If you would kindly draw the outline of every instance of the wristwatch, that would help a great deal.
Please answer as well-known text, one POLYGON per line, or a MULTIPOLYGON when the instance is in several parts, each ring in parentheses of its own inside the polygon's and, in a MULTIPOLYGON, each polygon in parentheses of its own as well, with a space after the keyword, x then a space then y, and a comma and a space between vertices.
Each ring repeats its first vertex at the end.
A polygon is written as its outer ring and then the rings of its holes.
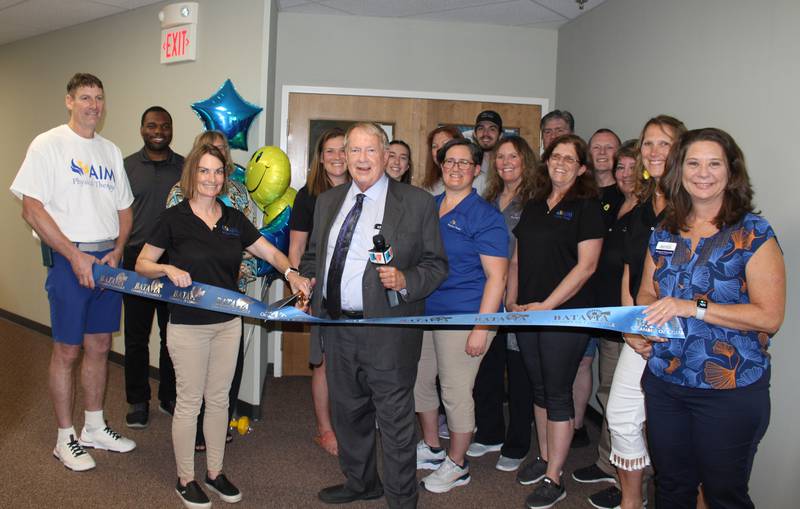
POLYGON ((289 266, 283 274, 283 275, 285 279, 288 278, 289 273, 293 272, 298 273, 299 273, 298 269, 293 267, 289 266))
POLYGON ((696 299, 696 305, 695 318, 699 320, 703 320, 707 310, 708 305, 708 301, 704 299, 696 299))

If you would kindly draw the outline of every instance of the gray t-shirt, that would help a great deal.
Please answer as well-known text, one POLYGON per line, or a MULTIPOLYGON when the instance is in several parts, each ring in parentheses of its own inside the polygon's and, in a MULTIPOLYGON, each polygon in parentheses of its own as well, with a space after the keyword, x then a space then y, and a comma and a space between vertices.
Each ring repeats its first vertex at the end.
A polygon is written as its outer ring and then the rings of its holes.
MULTIPOLYGON (((516 244, 516 238, 513 231, 520 219, 524 204, 519 197, 515 197, 505 208, 501 210, 507 227, 509 232, 509 260, 513 255, 516 244)), ((507 332, 507 342, 506 346, 507 350, 520 351, 515 333, 507 332)), ((493 205, 499 210, 500 208, 500 201, 499 196, 494 200, 493 205)))

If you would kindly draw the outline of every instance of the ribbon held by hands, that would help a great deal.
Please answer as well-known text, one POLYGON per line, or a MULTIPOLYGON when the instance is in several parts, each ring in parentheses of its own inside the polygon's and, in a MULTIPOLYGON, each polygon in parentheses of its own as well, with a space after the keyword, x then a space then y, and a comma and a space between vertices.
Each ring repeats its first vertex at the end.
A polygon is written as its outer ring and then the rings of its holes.
POLYGON ((110 290, 181 305, 269 321, 295 322, 317 324, 409 325, 437 326, 443 328, 458 326, 488 325, 509 327, 522 326, 553 326, 591 328, 674 339, 684 339, 685 335, 679 319, 675 318, 660 328, 644 322, 643 306, 585 308, 519 312, 376 318, 341 320, 327 320, 311 316, 294 307, 267 305, 258 300, 238 292, 196 282, 185 288, 176 287, 166 277, 154 280, 143 277, 134 272, 95 263, 93 270, 96 285, 110 290))

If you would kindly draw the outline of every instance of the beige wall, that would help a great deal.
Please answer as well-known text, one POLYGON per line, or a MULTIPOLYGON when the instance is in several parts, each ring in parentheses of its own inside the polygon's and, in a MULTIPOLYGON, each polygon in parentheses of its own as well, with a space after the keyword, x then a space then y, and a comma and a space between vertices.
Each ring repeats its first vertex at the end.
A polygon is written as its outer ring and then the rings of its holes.
POLYGON ((800 4, 794 0, 707 0, 700 2, 692 0, 610 0, 560 29, 556 106, 575 113, 577 131, 586 137, 599 127, 613 127, 624 137, 636 136, 648 117, 664 112, 681 118, 689 128, 712 126, 723 128, 732 134, 745 152, 758 206, 775 229, 784 252, 789 282, 786 320, 780 333, 773 339, 772 416, 770 427, 757 455, 750 488, 757 507, 786 508, 798 506, 793 492, 800 469, 800 442, 795 438, 800 415, 796 394, 800 376, 795 363, 800 354, 800 343, 795 339, 800 323, 796 312, 800 297, 797 274, 800 269, 800 229, 797 225, 796 191, 800 186, 800 165, 797 158, 797 120, 800 116, 800 100, 796 97, 800 78, 800 42, 796 22, 800 17, 800 4))
MULTIPOLYGON (((0 47, 0 108, 4 121, 0 123, 0 145, 7 160, 0 171, 0 187, 7 190, 24 158, 28 143, 39 133, 68 120, 64 104, 65 84, 75 71, 93 72, 104 81, 107 98, 107 112, 101 134, 119 145, 125 156, 142 147, 139 124, 142 111, 153 104, 160 104, 172 113, 174 124, 173 148, 184 155, 203 125, 190 108, 190 103, 209 97, 227 78, 231 78, 240 94, 251 102, 265 106, 268 86, 261 76, 267 76, 266 40, 270 15, 264 11, 270 0, 243 0, 229 1, 199 0, 198 61, 168 65, 159 64, 160 26, 157 15, 163 4, 157 4, 0 47)), ((20 217, 21 203, 9 192, 0 193, 0 214, 7 218, 0 226, 3 248, 0 252, 0 308, 49 326, 48 305, 43 287, 45 271, 41 264, 38 243, 31 237, 30 229, 20 217)), ((250 128, 250 148, 257 148, 271 124, 262 112, 258 124, 250 128)), ((248 160, 244 151, 233 151, 239 163, 248 160)), ((121 338, 115 338, 115 350, 121 351, 121 338)))
MULTIPOLYGON (((280 112, 282 85, 294 85, 493 95, 548 98, 551 105, 555 95, 557 34, 556 30, 397 19, 281 13, 278 18, 275 104, 280 112)), ((276 115, 275 135, 280 136, 279 119, 276 115)))

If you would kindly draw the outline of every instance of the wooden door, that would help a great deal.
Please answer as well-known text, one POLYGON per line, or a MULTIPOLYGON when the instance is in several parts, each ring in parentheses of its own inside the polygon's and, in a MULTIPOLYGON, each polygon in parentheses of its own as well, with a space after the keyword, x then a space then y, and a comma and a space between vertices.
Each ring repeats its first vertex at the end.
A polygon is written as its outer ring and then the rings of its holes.
MULTIPOLYGON (((307 171, 311 158, 308 147, 313 140, 309 139, 312 123, 319 120, 358 121, 370 121, 391 127, 392 133, 391 139, 402 139, 411 146, 414 171, 412 182, 417 185, 422 180, 428 152, 427 135, 432 129, 445 124, 472 127, 479 112, 489 109, 497 111, 503 119, 504 128, 514 128, 538 152, 542 107, 538 104, 525 104, 437 99, 303 93, 290 93, 288 97, 288 137, 286 146, 292 169, 292 186, 298 189, 305 184, 307 171)), ((310 375, 308 364, 309 342, 307 328, 284 324, 282 337, 283 371, 285 375, 310 375)))

